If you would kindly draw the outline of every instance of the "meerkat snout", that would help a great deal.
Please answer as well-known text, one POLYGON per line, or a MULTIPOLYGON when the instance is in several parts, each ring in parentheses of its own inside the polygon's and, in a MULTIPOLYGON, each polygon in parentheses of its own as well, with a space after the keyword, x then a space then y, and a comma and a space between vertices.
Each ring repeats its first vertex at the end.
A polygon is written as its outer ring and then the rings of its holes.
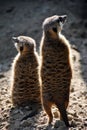
POLYGON ((21 52, 23 51, 23 43, 19 43, 21 42, 19 40, 18 37, 12 37, 12 40, 17 50, 21 52))
POLYGON ((61 17, 60 15, 57 22, 59 23, 60 22, 64 23, 66 21, 67 15, 62 15, 61 17))
POLYGON ((56 31, 57 33, 61 32, 62 29, 67 17, 67 15, 61 15, 63 16, 59 16, 57 22, 57 24, 58 22, 56 31))
POLYGON ((13 42, 18 42, 19 41, 17 37, 12 37, 13 42))

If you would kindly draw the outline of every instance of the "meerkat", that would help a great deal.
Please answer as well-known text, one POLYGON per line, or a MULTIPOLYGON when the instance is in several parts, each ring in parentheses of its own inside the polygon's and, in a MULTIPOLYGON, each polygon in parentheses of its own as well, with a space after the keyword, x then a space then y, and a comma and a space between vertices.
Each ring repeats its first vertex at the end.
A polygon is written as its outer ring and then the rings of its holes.
POLYGON ((12 102, 14 106, 21 106, 31 103, 38 103, 39 105, 40 101, 40 88, 39 79, 38 75, 39 77, 38 71, 39 61, 38 56, 36 50, 36 45, 35 40, 29 37, 25 36, 17 36, 19 37, 14 37, 12 38, 14 43, 15 43, 15 46, 18 52, 17 56, 14 59, 12 67, 12 73, 13 71, 12 78, 12 102))
POLYGON ((55 15, 45 19, 43 23, 43 35, 41 40, 40 49, 41 62, 40 69, 40 74, 42 83, 41 94, 43 107, 49 118, 48 124, 49 123, 50 125, 53 120, 53 116, 51 110, 52 105, 54 105, 59 109, 60 115, 60 119, 64 121, 67 127, 68 125, 69 127, 69 123, 66 111, 69 101, 70 86, 72 77, 72 70, 70 58, 70 48, 68 40, 61 34, 62 26, 63 26, 67 16, 65 15, 61 16, 55 15))

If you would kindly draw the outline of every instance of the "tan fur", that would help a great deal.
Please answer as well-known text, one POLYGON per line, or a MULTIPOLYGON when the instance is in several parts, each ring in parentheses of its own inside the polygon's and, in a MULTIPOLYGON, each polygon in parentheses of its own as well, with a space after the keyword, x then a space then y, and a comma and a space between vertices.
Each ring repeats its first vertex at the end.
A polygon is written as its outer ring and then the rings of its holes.
POLYGON ((19 36, 18 39, 19 39, 19 43, 16 44, 18 44, 17 47, 18 53, 16 57, 14 59, 12 67, 12 74, 13 72, 12 77, 13 81, 12 82, 12 99, 13 105, 17 106, 18 105, 23 105, 28 103, 37 102, 35 103, 40 103, 40 87, 39 78, 38 69, 39 63, 38 56, 36 52, 36 48, 35 44, 36 44, 34 40, 32 38, 23 36, 19 36), (20 48, 21 42, 25 42, 23 44, 23 51, 20 51, 20 48), (29 44, 29 47, 24 44, 27 43, 29 44))
POLYGON ((61 28, 60 27, 59 31, 57 27, 57 32, 54 32, 51 27, 51 24, 49 23, 52 23, 52 27, 56 27, 57 25, 59 28, 59 23, 57 23, 54 19, 54 17, 57 18, 55 17, 59 18, 59 16, 53 16, 51 17, 46 19, 44 23, 43 24, 43 34, 40 46, 41 66, 40 64, 40 74, 42 82, 42 88, 41 93, 42 97, 42 101, 44 109, 48 115, 49 117, 49 123, 51 123, 53 119, 53 116, 51 110, 52 105, 56 105, 60 112, 61 116, 60 118, 63 119, 66 125, 69 126, 68 117, 67 119, 66 109, 68 105, 69 101, 70 86, 72 75, 71 65, 70 60, 70 50, 69 43, 66 39, 61 33, 60 29, 63 29, 61 28), (56 23, 53 23, 53 19, 54 21, 56 23))

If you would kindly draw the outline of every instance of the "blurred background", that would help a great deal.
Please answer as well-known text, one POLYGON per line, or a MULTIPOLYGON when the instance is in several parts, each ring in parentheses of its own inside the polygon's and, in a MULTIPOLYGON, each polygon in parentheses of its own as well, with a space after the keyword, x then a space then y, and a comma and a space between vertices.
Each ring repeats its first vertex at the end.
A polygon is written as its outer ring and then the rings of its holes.
POLYGON ((75 38, 83 37, 83 38, 87 36, 87 32, 85 32, 85 29, 87 29, 87 1, 85 0, 80 1, 78 0, 0 0, 0 62, 2 62, 8 60, 12 60, 14 56, 15 56, 17 52, 12 42, 12 36, 16 36, 23 35, 29 36, 35 39, 37 43, 37 52, 38 50, 38 49, 40 41, 42 34, 42 23, 45 18, 56 14, 59 15, 67 14, 67 21, 64 27, 64 31, 63 32, 66 36, 71 42, 71 44, 77 44, 72 41, 75 41, 75 38))

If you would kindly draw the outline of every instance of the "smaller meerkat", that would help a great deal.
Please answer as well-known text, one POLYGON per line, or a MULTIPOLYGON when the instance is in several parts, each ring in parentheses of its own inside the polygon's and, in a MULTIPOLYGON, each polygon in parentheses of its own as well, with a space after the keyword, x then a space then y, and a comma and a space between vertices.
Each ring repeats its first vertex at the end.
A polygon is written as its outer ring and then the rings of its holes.
POLYGON ((54 16, 46 18, 43 23, 43 35, 41 40, 40 49, 41 63, 40 70, 40 74, 42 83, 41 94, 42 98, 42 102, 44 109, 46 112, 49 118, 49 124, 52 122, 53 118, 52 112, 51 111, 52 105, 54 105, 59 109, 60 115, 61 120, 62 120, 65 122, 66 126, 70 126, 69 123, 66 110, 69 102, 69 97, 71 80, 72 76, 72 69, 70 59, 70 49, 68 40, 61 34, 62 26, 63 26, 67 16, 65 15, 61 16, 55 15, 54 16))
POLYGON ((12 77, 12 102, 14 106, 19 106, 26 105, 30 103, 38 103, 39 105, 40 101, 40 87, 39 78, 38 69, 39 63, 38 56, 36 52, 36 45, 35 40, 29 37, 25 36, 21 36, 17 37, 14 37, 12 38, 14 43, 15 43, 15 46, 18 52, 17 56, 14 59, 12 67, 13 74, 12 77))

